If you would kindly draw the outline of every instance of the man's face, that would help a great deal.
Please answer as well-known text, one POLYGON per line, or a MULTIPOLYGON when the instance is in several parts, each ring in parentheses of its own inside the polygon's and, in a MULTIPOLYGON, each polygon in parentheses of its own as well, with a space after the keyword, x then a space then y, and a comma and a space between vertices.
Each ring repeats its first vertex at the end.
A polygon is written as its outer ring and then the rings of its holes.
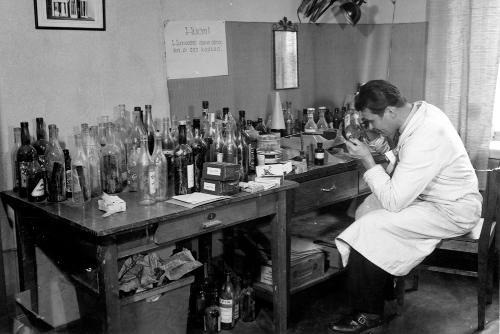
POLYGON ((381 116, 377 114, 372 113, 370 109, 366 108, 361 113, 362 117, 368 124, 368 128, 372 130, 376 130, 381 133, 385 136, 392 138, 395 134, 398 129, 398 127, 395 121, 395 117, 394 113, 388 110, 387 108, 381 116))

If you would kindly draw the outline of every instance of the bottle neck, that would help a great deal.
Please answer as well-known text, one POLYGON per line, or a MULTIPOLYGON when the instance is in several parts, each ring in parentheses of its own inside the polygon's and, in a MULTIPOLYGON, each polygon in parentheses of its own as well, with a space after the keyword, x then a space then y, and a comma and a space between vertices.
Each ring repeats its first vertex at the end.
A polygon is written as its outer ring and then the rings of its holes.
POLYGON ((179 144, 186 144, 186 125, 182 124, 180 126, 179 124, 178 131, 179 131, 178 138, 179 144))
POLYGON ((36 120, 37 125, 37 129, 36 132, 37 136, 37 140, 45 140, 46 138, 46 134, 45 132, 43 120, 39 119, 36 120))
POLYGON ((57 144, 58 146, 58 142, 57 129, 54 125, 54 127, 49 126, 49 141, 53 144, 57 144))
POLYGON ((21 141, 22 145, 30 145, 30 137, 28 125, 26 124, 27 125, 22 125, 21 130, 21 141))

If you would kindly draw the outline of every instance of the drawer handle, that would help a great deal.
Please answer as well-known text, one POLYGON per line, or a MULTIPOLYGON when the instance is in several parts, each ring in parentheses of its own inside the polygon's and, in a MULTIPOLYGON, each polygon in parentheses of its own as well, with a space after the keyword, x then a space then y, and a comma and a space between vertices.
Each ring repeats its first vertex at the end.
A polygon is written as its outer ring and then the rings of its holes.
POLYGON ((329 188, 321 188, 321 191, 325 192, 329 192, 337 190, 336 189, 336 188, 335 184, 331 184, 333 185, 329 188))
POLYGON ((217 219, 213 219, 215 220, 210 220, 202 223, 202 229, 207 229, 212 228, 217 226, 222 225, 222 221, 217 219))

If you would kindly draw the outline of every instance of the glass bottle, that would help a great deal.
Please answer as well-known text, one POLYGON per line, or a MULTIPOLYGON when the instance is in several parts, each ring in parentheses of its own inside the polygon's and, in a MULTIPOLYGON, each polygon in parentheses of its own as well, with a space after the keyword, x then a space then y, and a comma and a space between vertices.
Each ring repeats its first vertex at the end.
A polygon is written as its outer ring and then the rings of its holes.
POLYGON ((122 188, 126 187, 127 183, 127 167, 126 158, 127 154, 126 151, 126 147, 123 140, 118 128, 114 123, 110 123, 111 125, 112 137, 116 146, 117 146, 120 152, 120 161, 119 159, 121 176, 122 188))
POLYGON ((141 144, 140 149, 138 155, 137 171, 138 177, 138 185, 140 196, 139 205, 151 205, 155 203, 155 194, 156 188, 155 181, 155 169, 149 153, 148 142, 148 138, 145 134, 141 138, 141 144))
POLYGON ((163 153, 167 161, 167 170, 168 174, 167 189, 167 197, 171 197, 173 194, 173 169, 174 171, 173 164, 173 153, 176 146, 171 133, 170 123, 169 118, 163 118, 163 134, 162 139, 163 137, 162 145, 163 153))
POLYGON ((258 131, 259 135, 262 135, 267 133, 267 130, 264 124, 263 123, 263 119, 259 117, 257 120, 257 125, 255 126, 255 130, 258 131))
POLYGON ((327 109, 326 107, 325 112, 325 119, 328 126, 328 128, 333 128, 333 114, 328 107, 327 109))
POLYGON ((328 129, 328 124, 325 118, 325 115, 327 108, 323 106, 321 107, 319 107, 319 117, 318 121, 316 125, 318 130, 321 131, 328 129))
POLYGON ((257 151, 258 137, 258 133, 253 127, 251 120, 247 120, 246 130, 242 132, 242 137, 244 137, 246 141, 248 149, 248 174, 255 173, 257 162, 257 151))
POLYGON ((17 192, 19 191, 19 187, 20 181, 18 177, 17 171, 19 166, 18 167, 17 154, 18 150, 21 145, 21 128, 16 126, 13 130, 14 134, 14 144, 12 148, 11 154, 11 158, 13 169, 12 168, 13 173, 12 178, 13 176, 13 189, 16 193, 17 192))
POLYGON ((304 132, 305 128, 305 124, 307 123, 308 119, 308 109, 306 108, 305 107, 302 111, 302 119, 301 128, 301 132, 304 132))
POLYGON ((37 152, 38 158, 39 163, 42 170, 45 170, 45 153, 48 143, 46 139, 46 135, 45 124, 43 118, 39 117, 40 118, 36 118, 36 135, 37 139, 33 144, 33 146, 37 152))
POLYGON ((234 318, 233 314, 234 314, 235 303, 234 298, 234 287, 231 281, 231 273, 227 271, 226 276, 226 280, 222 286, 220 295, 219 300, 219 304, 221 315, 221 329, 225 330, 229 330, 233 328, 235 324, 234 318))
POLYGON ((191 145, 194 136, 193 133, 193 123, 191 118, 188 114, 186 117, 185 123, 186 121, 186 140, 188 145, 191 145))
POLYGON ((141 120, 140 111, 140 107, 135 107, 134 111, 133 112, 134 121, 133 123, 130 138, 131 136, 131 145, 130 150, 134 149, 137 153, 139 151, 141 144, 141 137, 146 134, 141 120))
POLYGON ((250 322, 256 320, 255 299, 255 293, 251 283, 251 281, 248 277, 244 282, 244 284, 241 295, 242 302, 241 303, 241 318, 243 322, 250 322))
POLYGON ((85 138, 87 139, 83 141, 85 152, 86 152, 89 164, 90 177, 91 197, 96 197, 102 195, 101 178, 101 152, 100 148, 95 140, 96 138, 96 127, 91 127, 92 133, 91 135, 88 128, 82 130, 82 139, 85 138))
POLYGON ((323 149, 323 145, 320 141, 319 143, 318 141, 317 146, 314 151, 314 165, 324 165, 325 155, 325 150, 323 149))
POLYGON ((156 202, 163 201, 167 200, 168 186, 168 165, 167 160, 163 152, 162 145, 162 137, 161 132, 157 129, 155 136, 155 147, 151 159, 154 166, 155 172, 155 199, 156 202))
POLYGON ((286 103, 286 107, 284 111, 285 132, 286 137, 294 134, 294 122, 292 113, 291 108, 291 102, 287 101, 286 103))
POLYGON ((210 162, 218 161, 217 160, 217 152, 215 148, 215 144, 214 143, 217 137, 216 135, 215 114, 216 113, 210 112, 208 114, 208 121, 209 125, 208 131, 204 134, 203 138, 205 142, 207 145, 207 152, 206 156, 205 161, 210 162))
POLYGON ((106 145, 106 128, 107 124, 109 121, 109 117, 105 115, 103 117, 102 115, 98 124, 98 136, 99 140, 98 141, 100 146, 103 147, 106 145))
POLYGON ((355 110, 353 108, 349 110, 348 111, 344 118, 344 122, 345 128, 344 127, 345 137, 347 139, 354 138, 358 139, 362 139, 364 132, 363 128, 361 126, 359 113, 355 110))
POLYGON ((232 163, 238 164, 238 150, 235 139, 234 130, 233 126, 229 123, 228 123, 226 127, 226 139, 222 148, 223 160, 223 162, 232 163))
MULTIPOLYGON (((129 152, 131 147, 132 141, 131 133, 132 131, 132 124, 129 119, 127 111, 124 104, 120 104, 118 107, 119 113, 119 118, 115 121, 116 125, 116 130, 117 128, 120 138, 121 142, 123 143, 124 149, 124 167, 126 166, 129 152)), ((123 172, 127 169, 123 168, 123 172)), ((124 178, 124 182, 127 180, 124 178)))
POLYGON ((332 128, 337 129, 339 129, 341 121, 342 118, 340 114, 340 110, 339 108, 335 108, 334 111, 332 123, 332 128))
POLYGON ((194 135, 191 145, 192 150, 193 154, 194 166, 194 191, 200 192, 202 188, 202 182, 201 182, 203 171, 203 163, 204 165, 207 150, 207 146, 200 134, 200 119, 193 119, 193 123, 194 135))
POLYGON ((215 161, 219 162, 223 162, 223 152, 224 140, 222 126, 224 125, 221 123, 217 123, 216 126, 216 134, 214 146, 215 161))
POLYGON ((186 125, 185 121, 179 121, 179 125, 178 129, 179 135, 179 144, 173 153, 174 161, 174 191, 175 195, 179 195, 192 193, 194 190, 194 175, 193 154, 191 148, 186 142, 186 125))
POLYGON ((307 114, 308 120, 304 127, 304 132, 307 133, 315 133, 317 130, 317 126, 315 122, 314 121, 314 114, 315 108, 307 108, 307 114))
POLYGON ((204 331, 208 334, 219 333, 221 330, 221 311, 218 305, 219 302, 218 297, 217 289, 215 288, 212 293, 213 297, 208 299, 208 306, 205 310, 204 325, 204 331))
POLYGON ((55 124, 51 124, 48 126, 49 130, 49 143, 47 147, 46 154, 47 187, 48 196, 47 200, 51 202, 58 202, 66 200, 66 184, 65 161, 64 155, 59 143, 57 136, 57 129, 55 124))
POLYGON ((128 188, 127 188, 129 192, 134 192, 138 191, 138 161, 139 157, 140 145, 138 150, 137 150, 133 148, 130 149, 127 161, 127 182, 128 188))
POLYGON ((90 176, 90 172, 89 163, 82 144, 82 138, 80 133, 75 136, 75 141, 76 149, 74 157, 71 161, 72 179, 72 196, 73 202, 81 204, 90 200, 91 198, 90 176))
POLYGON ((20 181, 19 193, 20 197, 26 198, 28 195, 27 191, 28 179, 28 171, 29 165, 34 159, 38 159, 36 150, 30 143, 30 135, 29 133, 28 122, 20 122, 21 130, 21 145, 17 151, 17 159, 18 165, 17 174, 20 181))
POLYGON ((40 202, 46 199, 46 191, 45 170, 42 169, 36 156, 33 156, 32 162, 31 160, 28 165, 27 178, 27 195, 28 201, 35 202, 40 202))
POLYGON ((71 163, 71 159, 70 154, 68 149, 63 149, 64 159, 65 172, 66 184, 65 186, 66 196, 67 199, 72 198, 72 176, 71 163))
POLYGON ((239 122, 238 120, 239 127, 240 129, 245 130, 246 126, 246 118, 245 114, 246 114, 245 110, 239 110, 239 122))
POLYGON ((155 132, 154 124, 152 116, 152 106, 150 105, 145 105, 146 117, 145 122, 145 126, 148 138, 148 145, 149 153, 152 154, 154 149, 155 137, 155 132))
POLYGON ((236 139, 238 156, 237 160, 240 165, 240 181, 246 182, 248 181, 249 165, 249 153, 248 140, 242 127, 241 128, 241 123, 237 123, 236 133, 235 131, 236 139))
POLYGON ((115 141, 114 130, 113 131, 114 123, 108 122, 106 126, 106 145, 101 149, 102 155, 101 169, 102 181, 102 191, 109 194, 118 193, 122 191, 121 164, 121 152, 115 141))
POLYGON ((241 299, 241 278, 237 276, 236 278, 235 276, 234 293, 234 315, 233 315, 235 323, 240 319, 241 313, 240 305, 241 299))
POLYGON ((201 123, 200 134, 203 138, 208 131, 209 127, 209 119, 208 115, 209 111, 209 102, 207 101, 202 101, 202 110, 201 123))

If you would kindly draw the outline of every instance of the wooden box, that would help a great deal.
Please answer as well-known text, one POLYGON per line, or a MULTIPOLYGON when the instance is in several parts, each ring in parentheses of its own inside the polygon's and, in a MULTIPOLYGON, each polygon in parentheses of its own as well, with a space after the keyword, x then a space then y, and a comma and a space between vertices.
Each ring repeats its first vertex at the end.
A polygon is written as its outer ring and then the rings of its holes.
POLYGON ((231 181, 225 181, 206 179, 203 178, 201 182, 201 192, 218 195, 231 195, 235 194, 239 192, 239 180, 231 181))
POLYGON ((220 162, 206 162, 203 166, 203 178, 206 179, 225 181, 232 181, 239 180, 240 176, 240 166, 239 164, 220 162))

